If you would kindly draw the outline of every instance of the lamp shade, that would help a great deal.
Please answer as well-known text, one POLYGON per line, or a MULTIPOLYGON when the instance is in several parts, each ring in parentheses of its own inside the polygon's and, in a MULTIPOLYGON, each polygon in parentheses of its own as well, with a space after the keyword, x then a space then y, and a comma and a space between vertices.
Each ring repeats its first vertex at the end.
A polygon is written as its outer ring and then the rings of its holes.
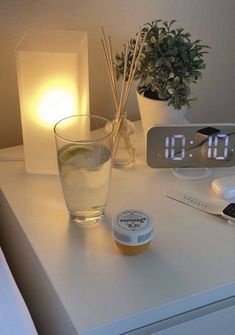
POLYGON ((16 50, 16 59, 19 94, 24 147, 26 172, 31 173, 37 173, 54 174, 58 173, 56 157, 56 150, 53 129, 56 122, 65 117, 77 114, 89 114, 89 89, 88 66, 88 41, 86 32, 76 31, 36 30, 30 30, 23 37, 16 50))

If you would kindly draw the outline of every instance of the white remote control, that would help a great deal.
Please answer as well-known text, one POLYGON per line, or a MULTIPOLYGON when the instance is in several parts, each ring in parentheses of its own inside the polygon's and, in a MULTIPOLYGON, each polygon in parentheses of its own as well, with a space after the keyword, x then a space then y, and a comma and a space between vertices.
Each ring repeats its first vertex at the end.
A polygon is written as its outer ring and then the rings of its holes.
POLYGON ((212 182, 212 188, 217 195, 225 199, 229 199, 235 197, 235 176, 226 176, 228 177, 224 177, 216 179, 212 182))

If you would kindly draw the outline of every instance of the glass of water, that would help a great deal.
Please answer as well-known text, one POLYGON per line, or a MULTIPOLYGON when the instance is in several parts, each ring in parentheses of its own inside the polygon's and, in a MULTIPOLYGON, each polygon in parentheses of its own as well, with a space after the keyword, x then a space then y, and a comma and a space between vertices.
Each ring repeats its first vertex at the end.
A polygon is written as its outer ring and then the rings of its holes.
POLYGON ((103 215, 107 200, 111 173, 111 138, 113 127, 109 120, 99 116, 89 115, 75 115, 63 119, 56 123, 54 130, 56 141, 59 172, 62 187, 66 204, 72 219, 80 223, 91 223, 99 221, 103 215))

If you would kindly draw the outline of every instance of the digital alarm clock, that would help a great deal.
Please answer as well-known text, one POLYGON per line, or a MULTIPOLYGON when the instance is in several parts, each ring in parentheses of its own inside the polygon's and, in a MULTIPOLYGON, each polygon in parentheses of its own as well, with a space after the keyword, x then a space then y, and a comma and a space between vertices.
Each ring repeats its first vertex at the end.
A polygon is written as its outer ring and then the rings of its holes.
POLYGON ((235 123, 231 123, 223 124, 188 124, 180 125, 160 124, 150 128, 147 134, 147 164, 153 168, 201 168, 224 167, 230 167, 235 165, 235 123))

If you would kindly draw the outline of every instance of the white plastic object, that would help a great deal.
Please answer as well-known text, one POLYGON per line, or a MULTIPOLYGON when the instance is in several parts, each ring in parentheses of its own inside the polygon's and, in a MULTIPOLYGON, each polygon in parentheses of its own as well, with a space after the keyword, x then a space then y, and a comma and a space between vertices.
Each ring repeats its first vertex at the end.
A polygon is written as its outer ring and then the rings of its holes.
POLYGON ((129 246, 139 246, 144 244, 150 241, 153 237, 153 228, 152 219, 150 215, 142 211, 134 209, 128 209, 118 213, 118 214, 114 216, 113 221, 113 236, 116 241, 122 244, 129 246))
POLYGON ((173 189, 168 189, 163 192, 163 193, 166 197, 170 198, 187 205, 189 206, 205 212, 208 213, 216 215, 221 215, 223 208, 217 206, 210 202, 206 202, 205 200, 201 200, 199 197, 195 197, 194 195, 189 194, 173 189))
POLYGON ((226 176, 228 177, 223 177, 215 179, 212 183, 212 188, 215 193, 220 197, 225 199, 229 199, 235 197, 235 176, 226 176))
POLYGON ((200 199, 193 196, 189 194, 184 193, 180 191, 171 189, 167 189, 162 193, 167 197, 175 200, 204 212, 215 215, 220 215, 228 221, 228 223, 234 225, 235 221, 235 204, 233 203, 228 203, 226 207, 224 208, 214 204, 212 202, 208 202, 202 201, 200 199))
POLYGON ((187 180, 199 180, 204 179, 208 177, 212 174, 212 169, 208 168, 174 168, 170 170, 176 177, 187 180))
POLYGON ((166 101, 151 99, 146 97, 142 95, 137 91, 136 92, 137 96, 137 100, 140 112, 141 121, 143 128, 145 138, 147 138, 147 133, 149 128, 157 124, 180 124, 184 123, 184 120, 186 112, 186 108, 184 106, 181 110, 176 110, 171 106, 168 105, 166 101))

